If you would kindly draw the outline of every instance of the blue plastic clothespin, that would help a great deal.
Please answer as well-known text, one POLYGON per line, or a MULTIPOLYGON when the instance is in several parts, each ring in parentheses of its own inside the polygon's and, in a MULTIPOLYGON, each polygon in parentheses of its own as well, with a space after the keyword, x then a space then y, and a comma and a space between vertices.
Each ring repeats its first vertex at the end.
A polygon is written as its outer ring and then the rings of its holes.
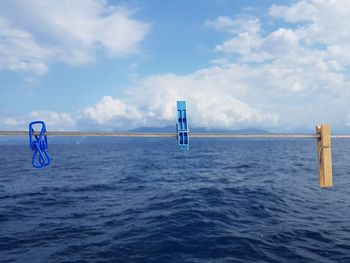
POLYGON ((177 101, 177 136, 178 142, 180 149, 184 149, 188 150, 189 148, 189 132, 187 119, 186 112, 186 102, 184 101, 177 101))
POLYGON ((45 135, 46 131, 46 126, 44 122, 42 121, 34 121, 29 124, 29 135, 30 147, 33 152, 32 165, 36 168, 41 168, 50 164, 50 159, 51 159, 47 151, 48 147, 47 136, 45 135), (41 125, 41 130, 39 135, 38 136, 33 127, 33 126, 38 124, 41 125))

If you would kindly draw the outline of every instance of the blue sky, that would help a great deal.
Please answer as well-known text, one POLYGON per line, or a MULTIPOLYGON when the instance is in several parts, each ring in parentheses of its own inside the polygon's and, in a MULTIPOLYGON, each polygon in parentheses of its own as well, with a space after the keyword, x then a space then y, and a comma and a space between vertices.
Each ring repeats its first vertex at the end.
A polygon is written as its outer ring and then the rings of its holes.
POLYGON ((13 130, 26 129, 27 123, 37 119, 46 120, 49 130, 126 130, 142 126, 162 126, 175 124, 176 99, 187 100, 190 125, 212 128, 236 129, 248 127, 257 127, 280 132, 313 130, 317 123, 330 123, 336 131, 346 131, 350 128, 349 91, 350 33, 350 3, 345 0, 333 1, 327 0, 262 1, 258 0, 234 1, 227 0, 175 1, 119 1, 87 0, 62 1, 24 0, 0 1, 0 124, 1 130, 13 130))

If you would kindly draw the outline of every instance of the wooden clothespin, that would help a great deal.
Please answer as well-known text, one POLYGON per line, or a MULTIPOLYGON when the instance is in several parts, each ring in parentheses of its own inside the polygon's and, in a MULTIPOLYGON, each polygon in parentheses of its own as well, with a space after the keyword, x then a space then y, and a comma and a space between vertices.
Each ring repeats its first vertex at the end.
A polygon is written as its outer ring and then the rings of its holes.
POLYGON ((321 137, 317 139, 317 149, 318 163, 318 167, 319 179, 320 187, 329 187, 333 186, 332 165, 331 146, 330 125, 326 124, 322 124, 324 125, 320 125, 316 126, 316 134, 320 136, 321 137))

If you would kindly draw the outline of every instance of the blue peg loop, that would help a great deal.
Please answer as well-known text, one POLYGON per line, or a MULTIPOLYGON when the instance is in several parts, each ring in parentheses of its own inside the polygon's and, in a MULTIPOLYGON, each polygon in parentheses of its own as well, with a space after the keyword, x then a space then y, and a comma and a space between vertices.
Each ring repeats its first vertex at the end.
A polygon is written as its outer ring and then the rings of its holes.
POLYGON ((30 147, 33 152, 32 165, 36 168, 41 168, 50 164, 50 159, 51 159, 47 151, 48 147, 47 136, 45 135, 46 131, 46 126, 44 122, 42 121, 34 121, 29 124, 29 133, 30 147), (41 130, 39 136, 35 131, 33 125, 41 125, 41 130))
POLYGON ((177 126, 176 124, 177 130, 177 137, 180 150, 181 149, 189 150, 189 131, 186 113, 186 102, 184 101, 177 101, 177 126))

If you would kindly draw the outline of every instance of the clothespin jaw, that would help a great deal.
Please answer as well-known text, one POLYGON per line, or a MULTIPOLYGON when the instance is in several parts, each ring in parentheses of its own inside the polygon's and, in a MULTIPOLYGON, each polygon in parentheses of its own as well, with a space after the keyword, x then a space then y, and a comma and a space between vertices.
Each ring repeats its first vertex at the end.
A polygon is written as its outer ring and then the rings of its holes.
POLYGON ((34 121, 29 124, 29 137, 30 147, 33 152, 32 165, 36 168, 42 168, 49 165, 51 159, 47 151, 48 147, 47 135, 45 134, 46 132, 46 126, 44 122, 42 121, 34 121), (37 133, 34 128, 35 124, 41 126, 41 129, 39 135, 37 133))
POLYGON ((324 125, 320 125, 316 126, 316 135, 317 135, 321 136, 317 139, 317 149, 318 163, 318 167, 319 179, 320 187, 329 187, 333 186, 332 163, 331 142, 330 129, 330 125, 326 124, 322 124, 324 125))
POLYGON ((177 101, 177 127, 176 125, 177 131, 177 137, 178 141, 179 147, 181 149, 189 150, 189 132, 187 119, 186 106, 186 102, 184 101, 177 101))

